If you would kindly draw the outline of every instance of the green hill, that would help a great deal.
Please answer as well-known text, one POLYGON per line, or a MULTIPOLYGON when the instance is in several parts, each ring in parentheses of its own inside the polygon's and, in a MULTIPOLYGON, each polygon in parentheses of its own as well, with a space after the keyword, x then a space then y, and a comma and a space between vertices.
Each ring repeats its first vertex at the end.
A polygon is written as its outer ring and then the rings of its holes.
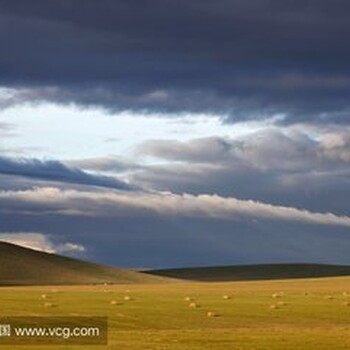
POLYGON ((175 269, 152 270, 146 272, 149 274, 186 280, 197 281, 211 281, 215 282, 226 281, 267 280, 280 279, 303 278, 331 277, 340 276, 346 276, 350 275, 350 266, 300 263, 300 264, 295 263, 293 264, 271 264, 249 265, 224 266, 214 267, 181 268, 175 269))
POLYGON ((0 285, 69 285, 103 283, 157 283, 162 282, 166 279, 160 277, 148 275, 143 273, 131 270, 100 265, 75 259, 37 251, 8 243, 0 242, 0 285))
POLYGON ((327 277, 344 276, 350 276, 350 266, 338 265, 310 264, 272 264, 205 267, 168 269, 141 271, 112 267, 62 256, 42 252, 18 246, 10 243, 0 242, 0 286, 19 285, 68 285, 91 284, 154 283, 161 283, 173 281, 176 279, 180 280, 217 282, 232 281, 262 280, 327 277))

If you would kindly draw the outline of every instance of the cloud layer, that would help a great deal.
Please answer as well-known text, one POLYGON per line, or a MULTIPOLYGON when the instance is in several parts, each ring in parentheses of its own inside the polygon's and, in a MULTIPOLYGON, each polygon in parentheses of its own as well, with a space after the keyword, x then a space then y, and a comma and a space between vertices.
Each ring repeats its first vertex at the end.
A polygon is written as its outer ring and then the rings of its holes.
POLYGON ((71 167, 69 167, 58 161, 43 161, 36 159, 16 159, 0 156, 0 174, 6 175, 21 176, 31 179, 36 179, 48 181, 54 181, 64 183, 68 183, 95 186, 105 187, 124 190, 130 190, 132 187, 125 183, 115 178, 111 177, 90 174, 79 169, 71 167))
POLYGON ((182 142, 175 140, 150 140, 137 147, 138 156, 159 160, 157 164, 131 174, 132 182, 144 187, 158 190, 182 193, 202 194, 203 193, 218 194, 222 196, 256 200, 282 206, 305 208, 311 211, 332 212, 342 215, 349 215, 349 194, 350 154, 349 131, 347 127, 316 128, 299 126, 286 128, 269 128, 236 138, 220 137, 201 138, 182 142))
POLYGON ((72 190, 60 190, 56 188, 38 188, 33 190, 19 191, 0 191, 0 201, 3 205, 2 213, 20 212, 22 211, 28 214, 56 213, 65 215, 115 217, 135 217, 139 218, 156 216, 165 217, 226 219, 235 221, 249 219, 292 221, 323 225, 331 225, 350 226, 350 217, 344 216, 339 216, 329 213, 314 213, 300 209, 277 206, 253 201, 246 201, 233 198, 225 198, 214 195, 200 195, 196 196, 187 194, 179 195, 169 193, 157 194, 110 192, 87 192, 72 190))
POLYGON ((0 229, 3 239, 27 243, 55 252, 88 250, 99 261, 130 266, 172 266, 194 264, 298 261, 349 262, 350 182, 350 72, 349 68, 350 4, 347 0, 308 0, 300 2, 289 0, 150 0, 146 2, 123 0, 104 0, 68 1, 46 0, 20 1, 0 0, 0 108, 2 117, 0 125, 0 229), (43 153, 54 159, 43 161, 43 153), (202 123, 201 115, 211 122, 202 123), (15 157, 31 154, 27 159, 15 157), (36 139, 38 129, 43 137, 36 139))
MULTIPOLYGON (((348 233, 350 222, 349 217, 270 205, 259 202, 205 195, 177 195, 169 193, 154 193, 122 192, 107 190, 61 190, 57 188, 40 187, 36 189, 4 191, 0 191, 0 232, 50 232, 49 240, 55 243, 55 250, 60 251, 57 247, 63 244, 65 249, 71 249, 75 245, 84 247, 88 253, 85 258, 109 264, 133 267, 163 267, 230 264, 303 261, 337 263, 348 263, 349 240, 348 233), (78 242, 68 246, 63 242, 78 242)), ((69 253, 80 253, 79 249, 69 253)))
POLYGON ((269 117, 281 113, 289 124, 298 121, 335 122, 346 123, 349 113, 350 73, 348 67, 350 52, 347 44, 350 31, 349 16, 350 8, 347 0, 310 0, 298 3, 287 0, 218 1, 152 0, 147 3, 106 0, 102 3, 97 0, 87 0, 83 8, 79 1, 64 2, 37 0, 29 3, 1 0, 0 5, 0 47, 2 54, 0 60, 0 85, 15 89, 14 93, 7 93, 1 105, 5 106, 23 101, 51 100, 64 103, 74 102, 84 105, 99 105, 111 109, 126 109, 168 111, 209 111, 221 114, 229 120, 269 117))

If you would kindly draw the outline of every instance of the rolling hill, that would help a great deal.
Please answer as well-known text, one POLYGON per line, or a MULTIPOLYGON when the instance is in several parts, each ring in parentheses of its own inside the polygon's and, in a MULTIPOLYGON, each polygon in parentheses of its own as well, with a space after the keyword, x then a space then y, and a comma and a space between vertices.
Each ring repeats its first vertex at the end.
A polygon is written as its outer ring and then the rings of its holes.
POLYGON ((148 274, 185 280, 209 282, 213 282, 259 280, 289 279, 296 278, 308 278, 327 277, 346 276, 350 275, 350 266, 342 265, 308 264, 308 263, 293 263, 289 264, 271 264, 249 265, 224 266, 212 267, 183 268, 155 270, 147 271, 148 274))
POLYGON ((68 285, 110 283, 156 283, 165 282, 165 278, 154 276, 131 270, 112 267, 102 265, 38 251, 3 242, 0 242, 0 286, 11 285, 68 285))
POLYGON ((265 280, 346 276, 350 276, 350 266, 340 265, 310 264, 270 264, 205 267, 183 268, 139 271, 108 266, 34 250, 8 243, 0 242, 0 286, 23 285, 68 285, 101 284, 106 283, 111 284, 136 283, 140 284, 157 283, 164 283, 177 280, 207 282, 247 281, 252 280, 265 280))

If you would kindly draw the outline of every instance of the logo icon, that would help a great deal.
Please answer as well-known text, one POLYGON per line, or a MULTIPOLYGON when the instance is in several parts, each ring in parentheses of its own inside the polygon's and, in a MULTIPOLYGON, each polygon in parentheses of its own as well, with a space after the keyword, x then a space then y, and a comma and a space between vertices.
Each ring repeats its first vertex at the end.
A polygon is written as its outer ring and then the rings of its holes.
POLYGON ((7 337, 11 336, 11 325, 7 324, 0 325, 0 337, 7 337))

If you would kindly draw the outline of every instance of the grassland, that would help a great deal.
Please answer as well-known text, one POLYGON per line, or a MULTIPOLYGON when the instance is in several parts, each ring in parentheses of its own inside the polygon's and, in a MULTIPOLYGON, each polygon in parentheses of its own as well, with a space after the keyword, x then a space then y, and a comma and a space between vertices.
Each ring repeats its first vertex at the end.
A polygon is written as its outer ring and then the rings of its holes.
MULTIPOLYGON (((109 319, 109 342, 108 349, 129 350, 223 350, 227 349, 256 350, 340 350, 350 349, 350 285, 350 277, 329 278, 215 283, 198 283, 144 284, 104 286, 6 287, 0 288, 0 308, 2 316, 59 315, 63 316, 76 315, 107 315, 109 319), (194 308, 189 307, 190 301, 186 301, 185 297, 191 297, 198 307, 194 308), (52 302, 53 307, 43 307, 46 301, 52 302), (216 313, 217 317, 207 317, 208 312, 216 313), (47 301, 42 300, 42 293, 47 294, 47 301), (127 294, 132 300, 123 300, 127 294), (112 306, 111 301, 118 302, 112 306)), ((52 349, 61 347, 40 346, 40 349, 52 349)), ((105 347, 92 347, 84 346, 83 349, 100 349, 105 347)), ((34 349, 33 347, 19 346, 18 349, 34 349)), ((3 346, 4 349, 17 349, 13 346, 9 347, 3 346)), ((77 347, 63 347, 65 349, 77 349, 77 347)))
MULTIPOLYGON (((107 347, 82 346, 83 349, 154 350, 339 350, 350 349, 350 267, 338 266, 303 264, 241 266, 168 270, 141 272, 121 269, 39 252, 5 243, 0 244, 0 316, 107 316, 109 321, 109 342, 107 347), (183 278, 182 282, 166 277, 183 278)), ((40 349, 77 349, 77 346, 40 346, 40 349)), ((21 346, 16 349, 37 349, 38 346, 21 346)), ((15 350, 17 346, 0 346, 5 349, 15 350)))

